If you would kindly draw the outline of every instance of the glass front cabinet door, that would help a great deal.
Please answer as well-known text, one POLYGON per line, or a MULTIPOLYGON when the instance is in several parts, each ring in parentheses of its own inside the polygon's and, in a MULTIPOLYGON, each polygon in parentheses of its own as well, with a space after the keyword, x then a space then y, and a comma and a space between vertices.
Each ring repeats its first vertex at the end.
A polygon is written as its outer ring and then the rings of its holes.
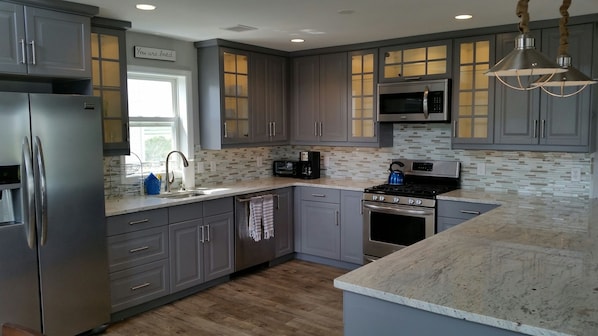
POLYGON ((380 48, 380 59, 381 65, 380 70, 381 82, 388 82, 409 80, 445 78, 450 77, 450 65, 451 41, 439 41, 422 44, 380 48))
POLYGON ((350 105, 350 141, 367 142, 376 142, 376 85, 377 81, 376 70, 376 60, 377 54, 375 50, 367 50, 350 53, 350 105))
POLYGON ((128 127, 128 112, 127 97, 126 74, 125 31, 92 26, 91 40, 92 74, 93 95, 101 97, 102 102, 104 155, 128 155, 130 150, 128 127))
POLYGON ((249 54, 238 51, 225 50, 222 55, 223 59, 223 89, 224 94, 223 143, 232 143, 245 142, 250 136, 249 107, 249 54))
POLYGON ((455 40, 455 63, 453 87, 453 100, 452 117, 453 137, 452 141, 455 148, 459 148, 459 144, 488 144, 493 142, 494 79, 484 74, 494 62, 494 36, 482 36, 474 38, 461 39, 455 40))

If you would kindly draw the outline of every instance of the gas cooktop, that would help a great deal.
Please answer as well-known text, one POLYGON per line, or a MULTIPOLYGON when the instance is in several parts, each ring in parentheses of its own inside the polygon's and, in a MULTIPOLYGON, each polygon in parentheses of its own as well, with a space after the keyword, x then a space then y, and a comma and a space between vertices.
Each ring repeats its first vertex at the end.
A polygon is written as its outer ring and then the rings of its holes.
POLYGON ((387 195, 415 197, 433 199, 438 195, 447 192, 458 189, 458 185, 427 184, 412 183, 408 183, 400 185, 383 184, 364 189, 366 193, 371 193, 387 195))

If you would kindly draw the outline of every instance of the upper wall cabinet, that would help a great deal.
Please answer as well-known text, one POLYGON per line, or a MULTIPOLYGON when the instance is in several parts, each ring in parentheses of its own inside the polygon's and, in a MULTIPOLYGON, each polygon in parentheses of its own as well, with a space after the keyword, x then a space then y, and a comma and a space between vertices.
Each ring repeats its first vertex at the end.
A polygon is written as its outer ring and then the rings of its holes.
POLYGON ((451 78, 451 62, 450 58, 451 54, 452 41, 448 40, 425 43, 380 48, 380 65, 379 69, 380 75, 380 82, 389 82, 409 80, 447 78, 451 78))
MULTIPOLYGON (((538 89, 530 91, 518 91, 507 88, 503 85, 497 83, 496 98, 496 116, 495 143, 501 146, 510 146, 514 149, 567 151, 572 152, 586 152, 590 150, 591 114, 591 87, 574 96, 567 98, 552 97, 538 89)), ((592 58, 593 24, 569 26, 568 51, 572 58, 573 66, 587 74, 591 74, 592 58)), ((542 52, 551 59, 556 59, 558 52, 560 34, 558 28, 551 28, 533 32, 536 39, 536 48, 541 48, 542 52)), ((497 58, 501 58, 513 49, 515 34, 502 34, 497 36, 497 58)))
POLYGON ((129 22, 97 18, 92 19, 91 36, 92 78, 93 95, 101 97, 102 101, 104 156, 129 155, 130 151, 128 113, 126 47, 125 30, 131 26, 129 22))
POLYGON ((316 56, 306 56, 293 59, 293 64, 292 131, 292 137, 293 143, 308 144, 315 144, 341 142, 347 143, 347 122, 348 118, 347 107, 347 53, 336 53, 316 56))
POLYGON ((0 2, 0 26, 4 27, 0 44, 0 72, 5 74, 63 78, 91 78, 90 55, 90 17, 45 9, 4 2, 0 2))
POLYGON ((453 101, 452 113, 453 131, 453 144, 464 143, 491 144, 493 140, 494 94, 494 79, 485 75, 491 64, 495 64, 494 55, 494 43, 495 39, 493 35, 455 40, 454 62, 453 101))
POLYGON ((224 147, 234 147, 252 145, 285 144, 288 140, 288 133, 286 99, 286 61, 283 57, 219 46, 219 41, 196 42, 198 51, 201 142, 202 149, 220 149, 224 147))

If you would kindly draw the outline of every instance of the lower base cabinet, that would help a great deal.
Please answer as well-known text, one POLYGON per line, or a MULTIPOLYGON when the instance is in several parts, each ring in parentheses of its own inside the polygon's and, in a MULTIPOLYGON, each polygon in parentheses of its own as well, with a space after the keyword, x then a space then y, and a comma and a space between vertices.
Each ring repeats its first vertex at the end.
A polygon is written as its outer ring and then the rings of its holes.
POLYGON ((438 233, 448 229, 500 206, 495 204, 488 204, 468 202, 444 200, 437 200, 437 225, 436 232, 438 233))
POLYGON ((361 207, 362 192, 310 187, 298 187, 297 196, 301 198, 298 203, 299 207, 297 223, 299 227, 300 237, 300 245, 297 252, 354 264, 363 264, 363 252, 362 248, 363 230, 361 207))

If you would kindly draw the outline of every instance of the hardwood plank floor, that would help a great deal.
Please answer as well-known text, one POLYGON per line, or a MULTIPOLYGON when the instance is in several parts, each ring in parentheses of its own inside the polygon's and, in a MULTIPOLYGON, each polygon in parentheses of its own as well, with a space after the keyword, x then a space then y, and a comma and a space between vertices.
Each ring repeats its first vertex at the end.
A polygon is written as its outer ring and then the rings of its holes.
POLYGON ((271 335, 327 336, 342 335, 342 292, 333 287, 333 279, 348 271, 298 260, 293 260, 276 266, 240 276, 226 283, 156 309, 128 319, 110 326, 104 335, 115 336, 148 335, 233 335, 238 336, 271 335))

